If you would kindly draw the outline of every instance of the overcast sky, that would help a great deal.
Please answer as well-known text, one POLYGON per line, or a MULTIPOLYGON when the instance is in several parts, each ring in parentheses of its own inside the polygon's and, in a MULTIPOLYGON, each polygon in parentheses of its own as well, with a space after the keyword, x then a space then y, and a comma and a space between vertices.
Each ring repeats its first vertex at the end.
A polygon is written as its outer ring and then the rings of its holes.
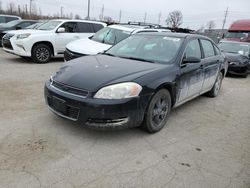
MULTIPOLYGON (((91 9, 90 16, 98 19, 101 12, 102 6, 104 4, 104 16, 109 16, 116 20, 119 20, 119 12, 122 11, 122 22, 131 21, 144 21, 145 12, 147 12, 147 17, 146 21, 149 22, 158 23, 159 15, 161 11, 161 24, 165 24, 165 20, 167 17, 168 13, 174 10, 180 10, 183 14, 183 23, 180 27, 188 27, 192 29, 197 29, 203 26, 207 27, 207 21, 214 20, 216 24, 216 28, 221 28, 226 8, 229 7, 226 29, 234 20, 241 19, 250 19, 250 0, 149 0, 124 0, 120 1, 116 0, 91 0, 91 9)), ((60 6, 64 6, 64 13, 68 15, 71 11, 74 14, 78 14, 84 18, 87 14, 87 4, 88 0, 33 0, 42 11, 42 15, 52 15, 55 13, 60 12, 60 6)), ((11 2, 18 4, 29 4, 29 0, 0 0, 3 2, 3 6, 6 6, 6 3, 11 2)))

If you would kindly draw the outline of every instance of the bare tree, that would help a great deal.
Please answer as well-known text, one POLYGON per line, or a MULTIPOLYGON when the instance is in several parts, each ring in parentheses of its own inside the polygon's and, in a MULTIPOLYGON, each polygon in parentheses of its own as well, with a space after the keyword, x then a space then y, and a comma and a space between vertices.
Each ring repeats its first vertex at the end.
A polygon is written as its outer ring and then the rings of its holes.
POLYGON ((75 17, 75 19, 81 19, 80 15, 76 14, 75 17))
POLYGON ((212 20, 208 22, 207 25, 208 29, 211 30, 215 28, 216 26, 214 21, 212 20))
POLYGON ((4 12, 3 11, 2 6, 2 1, 0 1, 0 13, 4 12))
POLYGON ((168 18, 166 20, 167 25, 173 28, 177 28, 182 24, 183 16, 181 11, 176 10, 174 11, 169 13, 168 18))
POLYGON ((11 15, 12 14, 16 13, 16 9, 17 11, 15 3, 11 2, 7 4, 7 13, 8 11, 11 15))

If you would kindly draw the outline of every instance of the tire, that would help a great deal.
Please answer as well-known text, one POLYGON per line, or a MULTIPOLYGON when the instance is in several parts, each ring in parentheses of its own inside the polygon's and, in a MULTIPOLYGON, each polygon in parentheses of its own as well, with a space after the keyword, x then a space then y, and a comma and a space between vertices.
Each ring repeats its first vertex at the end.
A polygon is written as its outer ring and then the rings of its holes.
POLYGON ((248 77, 248 74, 246 74, 241 77, 246 78, 248 77))
POLYGON ((32 58, 34 62, 39 64, 48 63, 50 61, 52 54, 51 48, 48 45, 44 44, 38 44, 34 46, 32 50, 32 58))
POLYGON ((213 97, 211 98, 217 97, 221 88, 223 77, 223 76, 222 72, 220 72, 217 77, 213 87, 206 95, 209 97, 213 97))
POLYGON ((168 119, 170 111, 171 111, 171 97, 169 91, 165 89, 161 89, 153 96, 150 102, 146 111, 146 112, 142 126, 147 132, 151 133, 155 133, 161 130, 165 125, 168 119))

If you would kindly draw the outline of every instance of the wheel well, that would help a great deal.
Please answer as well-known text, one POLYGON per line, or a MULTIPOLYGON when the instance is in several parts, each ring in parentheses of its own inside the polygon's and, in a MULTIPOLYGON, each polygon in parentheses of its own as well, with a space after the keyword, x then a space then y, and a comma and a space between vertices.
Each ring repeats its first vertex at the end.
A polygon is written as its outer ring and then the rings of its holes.
POLYGON ((220 72, 225 76, 225 69, 222 69, 220 72))
POLYGON ((36 43, 35 43, 32 48, 32 52, 34 48, 34 47, 39 44, 44 44, 48 46, 51 50, 53 57, 54 55, 54 48, 51 42, 45 41, 41 41, 36 43))
POLYGON ((169 92, 171 96, 171 106, 173 107, 176 101, 176 95, 175 97, 176 92, 173 86, 174 85, 168 84, 163 84, 159 86, 156 90, 156 92, 160 90, 161 89, 167 89, 169 92))

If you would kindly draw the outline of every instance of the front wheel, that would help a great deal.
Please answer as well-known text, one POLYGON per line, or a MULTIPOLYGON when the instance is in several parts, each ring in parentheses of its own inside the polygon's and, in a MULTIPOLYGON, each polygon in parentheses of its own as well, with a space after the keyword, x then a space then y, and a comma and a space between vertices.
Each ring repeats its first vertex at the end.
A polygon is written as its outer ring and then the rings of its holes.
POLYGON ((171 110, 171 97, 169 91, 165 89, 161 89, 153 96, 150 102, 146 112, 143 124, 143 128, 150 133, 155 133, 159 131, 163 128, 166 123, 168 119, 169 114, 171 110))
POLYGON ((218 95, 221 88, 223 77, 223 76, 222 72, 220 72, 217 77, 217 78, 213 87, 207 94, 207 96, 212 97, 216 97, 218 95))
POLYGON ((44 44, 39 44, 35 46, 34 47, 32 50, 32 58, 35 63, 40 63, 38 64, 45 63, 46 63, 50 61, 52 53, 50 47, 48 45, 44 44))

